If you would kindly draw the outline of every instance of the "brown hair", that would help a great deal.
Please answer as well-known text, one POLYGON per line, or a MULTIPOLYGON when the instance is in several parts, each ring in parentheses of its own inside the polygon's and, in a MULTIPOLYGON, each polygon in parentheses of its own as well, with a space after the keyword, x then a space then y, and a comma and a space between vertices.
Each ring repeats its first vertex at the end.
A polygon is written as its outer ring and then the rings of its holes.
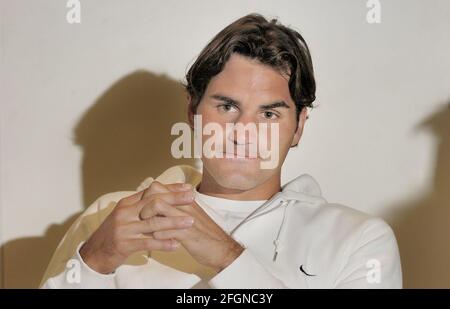
POLYGON ((281 73, 291 73, 289 77, 289 88, 291 96, 296 105, 297 121, 300 113, 304 107, 311 107, 314 100, 316 87, 312 62, 308 46, 302 36, 296 31, 281 24, 275 18, 268 22, 261 14, 253 13, 240 18, 226 27, 213 38, 202 51, 186 75, 186 82, 184 86, 191 99, 192 112, 195 113, 211 78, 220 73, 232 53, 237 53, 259 61, 263 64, 269 65, 281 73))

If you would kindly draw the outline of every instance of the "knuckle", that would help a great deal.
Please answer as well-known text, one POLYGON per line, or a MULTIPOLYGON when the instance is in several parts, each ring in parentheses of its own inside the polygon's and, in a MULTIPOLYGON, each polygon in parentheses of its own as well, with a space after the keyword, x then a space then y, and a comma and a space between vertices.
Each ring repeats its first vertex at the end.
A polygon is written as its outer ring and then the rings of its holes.
POLYGON ((121 207, 125 206, 128 201, 131 197, 132 196, 126 196, 128 197, 124 197, 120 199, 117 203, 117 206, 115 207, 121 207))
POLYGON ((150 198, 150 204, 154 205, 162 203, 161 202, 161 198, 157 196, 152 196, 154 197, 150 198))
POLYGON ((148 228, 153 229, 156 227, 155 217, 151 217, 151 218, 145 220, 145 224, 148 228))
POLYGON ((156 189, 160 188, 162 185, 159 181, 155 180, 150 184, 150 186, 148 188, 149 192, 153 192, 156 189))
POLYGON ((156 217, 155 220, 155 230, 163 230, 168 228, 169 227, 170 227, 169 219, 165 217, 156 217))
POLYGON ((122 198, 117 202, 116 207, 117 208, 122 207, 126 202, 127 201, 126 198, 122 198))
POLYGON ((164 203, 163 202, 160 198, 155 198, 153 201, 153 208, 156 212, 160 212, 164 211, 165 207, 164 203))
POLYGON ((140 211, 139 215, 139 219, 144 220, 145 220, 149 218, 151 214, 151 210, 149 208, 145 207, 140 211))
POLYGON ((161 249, 170 250, 172 247, 172 241, 170 240, 164 240, 160 243, 161 249))
POLYGON ((112 244, 112 246, 111 244, 113 250, 117 252, 121 252, 122 250, 122 243, 117 239, 113 239, 112 244))
POLYGON ((144 239, 143 242, 143 246, 148 249, 154 249, 155 242, 154 239, 150 239, 150 238, 148 239, 144 239))
POLYGON ((112 235, 112 239, 116 242, 118 242, 121 238, 122 232, 121 228, 117 225, 113 226, 112 234, 110 235, 112 235))
POLYGON ((117 209, 117 215, 120 220, 125 220, 128 215, 131 208, 131 206, 125 206, 127 207, 122 207, 117 209))
POLYGON ((153 235, 154 239, 155 239, 159 240, 164 239, 164 232, 162 231, 157 231, 153 233, 153 235))
POLYGON ((175 195, 176 198, 182 200, 183 200, 187 197, 187 193, 189 192, 176 192, 175 195))
POLYGON ((183 201, 188 201, 192 199, 193 197, 193 195, 191 191, 185 191, 183 192, 179 192, 178 195, 179 193, 179 198, 183 201))
POLYGON ((116 252, 123 256, 127 256, 129 254, 128 250, 129 251, 127 247, 123 241, 118 241, 116 244, 116 252))
POLYGON ((182 217, 173 217, 171 221, 171 225, 175 227, 185 227, 186 223, 186 219, 182 217))
POLYGON ((115 208, 111 214, 112 220, 113 223, 116 224, 120 223, 123 217, 123 208, 115 208))
POLYGON ((158 181, 155 180, 150 183, 150 184, 143 192, 142 196, 145 197, 146 197, 150 196, 161 189, 159 188, 163 185, 158 181))

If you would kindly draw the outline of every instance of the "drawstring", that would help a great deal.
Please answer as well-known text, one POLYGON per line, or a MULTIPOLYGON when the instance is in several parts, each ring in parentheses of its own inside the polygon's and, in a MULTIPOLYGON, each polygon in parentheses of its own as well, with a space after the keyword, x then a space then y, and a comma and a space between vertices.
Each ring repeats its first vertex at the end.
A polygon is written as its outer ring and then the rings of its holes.
POLYGON ((243 220, 230 232, 230 236, 232 236, 241 226, 259 216, 260 215, 256 215, 259 213, 263 210, 271 205, 274 200, 278 197, 279 193, 277 193, 270 199, 263 204, 252 212, 243 220))
POLYGON ((288 207, 296 200, 291 200, 287 201, 283 201, 281 207, 285 206, 284 207, 283 216, 277 236, 273 243, 275 247, 274 251, 273 262, 275 262, 277 258, 278 254, 282 249, 282 240, 284 235, 286 218, 287 218, 287 213, 288 207))
MULTIPOLYGON (((277 258, 278 254, 282 249, 282 242, 285 230, 285 223, 288 216, 288 207, 296 202, 296 199, 291 199, 287 200, 281 199, 281 205, 274 208, 284 207, 283 216, 276 238, 273 243, 275 247, 274 251, 273 262, 275 262, 277 258)), ((271 204, 272 199, 261 206, 251 213, 248 217, 243 220, 230 232, 230 237, 244 224, 258 216, 256 214, 260 212, 271 204)))

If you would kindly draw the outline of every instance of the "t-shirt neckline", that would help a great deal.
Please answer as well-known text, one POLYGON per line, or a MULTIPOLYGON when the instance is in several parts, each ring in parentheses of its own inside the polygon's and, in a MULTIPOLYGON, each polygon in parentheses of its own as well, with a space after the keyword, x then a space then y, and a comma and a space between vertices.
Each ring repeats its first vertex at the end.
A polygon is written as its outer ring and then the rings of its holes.
POLYGON ((197 188, 194 188, 195 200, 201 203, 206 203, 210 207, 217 210, 223 210, 231 212, 249 212, 254 210, 258 207, 264 204, 268 200, 249 200, 251 201, 243 200, 235 200, 217 197, 209 195, 204 194, 197 191, 197 188))

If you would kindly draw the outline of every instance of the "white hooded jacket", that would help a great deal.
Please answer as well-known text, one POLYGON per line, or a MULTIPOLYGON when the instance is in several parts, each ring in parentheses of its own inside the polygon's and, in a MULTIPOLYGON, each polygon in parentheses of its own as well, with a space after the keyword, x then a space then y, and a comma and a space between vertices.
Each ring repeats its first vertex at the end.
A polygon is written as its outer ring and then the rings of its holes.
MULTIPOLYGON (((199 264, 181 247, 174 252, 139 252, 133 255, 112 274, 100 274, 89 268, 83 261, 78 252, 79 248, 99 226, 121 198, 128 196, 147 187, 154 179, 150 177, 144 180, 135 191, 124 191, 109 193, 101 196, 75 221, 59 245, 50 263, 42 282, 44 288, 267 288, 402 288, 402 277, 400 259, 394 232, 383 220, 339 204, 329 203, 323 198, 318 183, 309 174, 303 174, 284 185, 280 191, 253 212, 229 233, 245 248, 240 256, 218 274, 199 264)), ((188 165, 180 165, 168 169, 156 179, 162 183, 187 182, 196 187, 201 180, 201 173, 188 165)))

